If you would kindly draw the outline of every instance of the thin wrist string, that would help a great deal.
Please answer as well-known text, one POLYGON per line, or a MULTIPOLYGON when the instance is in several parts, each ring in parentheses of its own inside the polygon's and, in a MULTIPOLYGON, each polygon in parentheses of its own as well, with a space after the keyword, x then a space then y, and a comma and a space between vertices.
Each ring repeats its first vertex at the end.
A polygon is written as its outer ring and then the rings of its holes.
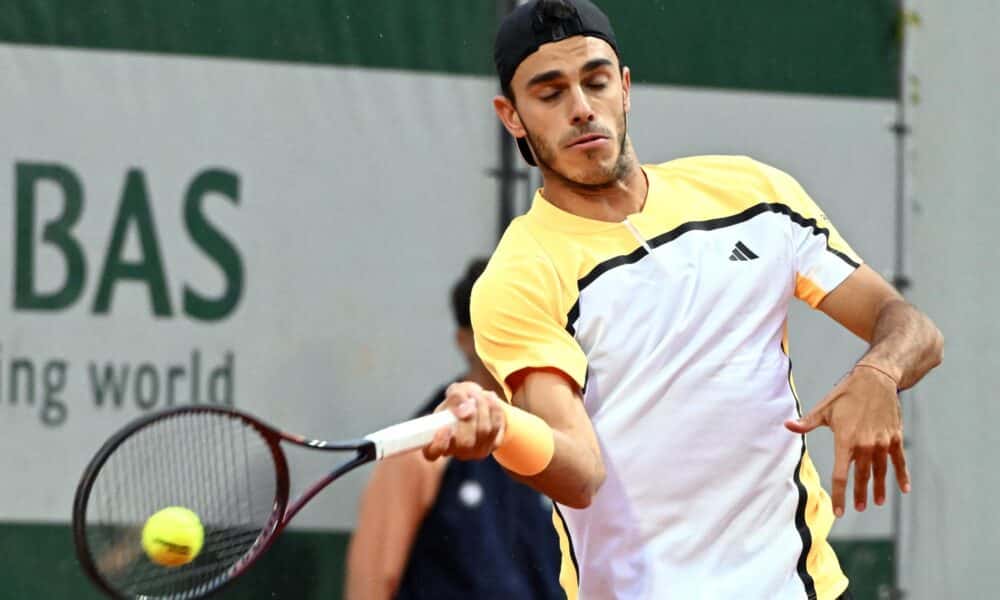
POLYGON ((875 365, 868 363, 862 362, 858 362, 854 367, 866 367, 874 370, 884 375, 890 379, 894 383, 897 388, 899 387, 899 381, 884 369, 875 365))

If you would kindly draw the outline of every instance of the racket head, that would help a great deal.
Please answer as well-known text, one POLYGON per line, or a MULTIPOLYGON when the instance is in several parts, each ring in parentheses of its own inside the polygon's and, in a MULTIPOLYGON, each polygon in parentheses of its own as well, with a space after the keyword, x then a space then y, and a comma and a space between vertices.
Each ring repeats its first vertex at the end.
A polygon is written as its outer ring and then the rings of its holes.
POLYGON ((98 451, 83 474, 74 499, 73 532, 78 560, 88 577, 110 597, 124 599, 192 600, 218 590, 244 572, 267 548, 282 528, 289 495, 289 474, 287 461, 279 443, 282 434, 250 416, 228 408, 208 406, 184 406, 141 417, 117 432, 98 451), (165 568, 152 562, 142 548, 142 526, 153 513, 168 506, 181 506, 196 512, 202 523, 205 538, 200 552, 189 564, 165 568))

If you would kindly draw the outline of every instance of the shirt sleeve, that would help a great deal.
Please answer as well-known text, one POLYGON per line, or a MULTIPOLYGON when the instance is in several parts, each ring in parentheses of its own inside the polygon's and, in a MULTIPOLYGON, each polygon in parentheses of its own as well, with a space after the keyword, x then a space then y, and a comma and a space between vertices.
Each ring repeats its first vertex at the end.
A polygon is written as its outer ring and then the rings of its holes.
POLYGON ((525 257, 490 264, 474 286, 471 301, 471 315, 477 354, 491 373, 502 385, 508 400, 513 395, 507 381, 509 376, 525 368, 554 368, 563 372, 582 388, 585 382, 587 362, 584 352, 566 328, 568 310, 563 288, 551 263, 543 257, 525 257))
POLYGON ((824 213, 795 179, 780 170, 761 164, 760 166, 774 191, 776 203, 787 205, 791 222, 791 233, 796 279, 795 295, 815 309, 826 295, 838 286, 864 262, 846 242, 824 213))

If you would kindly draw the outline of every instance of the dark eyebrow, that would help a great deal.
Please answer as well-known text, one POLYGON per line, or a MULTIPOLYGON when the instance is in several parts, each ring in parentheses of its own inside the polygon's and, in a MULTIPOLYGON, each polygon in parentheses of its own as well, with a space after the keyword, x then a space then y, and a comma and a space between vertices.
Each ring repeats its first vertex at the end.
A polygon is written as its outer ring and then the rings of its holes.
MULTIPOLYGON (((549 82, 564 76, 563 72, 559 70, 550 70, 534 76, 527 82, 526 86, 530 88, 536 85, 549 82)), ((607 58, 597 58, 589 61, 581 68, 581 72, 586 73, 607 66, 612 66, 615 64, 607 58)))
POLYGON ((536 85, 554 80, 564 76, 563 72, 559 70, 550 70, 536 75, 529 80, 526 85, 529 88, 536 85))
POLYGON ((608 66, 614 66, 613 62, 606 58, 599 58, 588 61, 581 69, 581 72, 587 72, 595 70, 601 67, 608 66))

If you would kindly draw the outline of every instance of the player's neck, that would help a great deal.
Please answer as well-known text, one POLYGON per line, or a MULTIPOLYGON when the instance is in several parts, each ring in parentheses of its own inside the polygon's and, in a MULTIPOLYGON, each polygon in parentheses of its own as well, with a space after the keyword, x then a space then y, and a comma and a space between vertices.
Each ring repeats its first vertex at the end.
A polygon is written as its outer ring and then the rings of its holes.
POLYGON ((582 186, 548 170, 543 170, 543 184, 542 195, 550 203, 567 212, 589 219, 611 222, 621 222, 629 215, 642 211, 648 190, 648 181, 629 143, 625 151, 629 153, 629 166, 620 178, 606 185, 600 186, 582 186))

